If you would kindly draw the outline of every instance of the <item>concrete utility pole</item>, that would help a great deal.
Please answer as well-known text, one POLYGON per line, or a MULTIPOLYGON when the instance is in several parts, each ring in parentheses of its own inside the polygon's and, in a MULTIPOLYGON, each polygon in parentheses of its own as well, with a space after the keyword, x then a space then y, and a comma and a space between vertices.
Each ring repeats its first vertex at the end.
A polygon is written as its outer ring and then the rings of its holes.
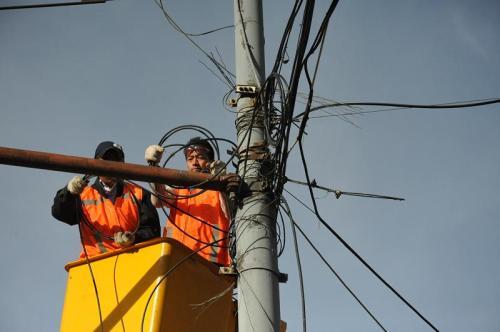
POLYGON ((271 192, 266 191, 261 170, 264 162, 269 156, 265 130, 263 109, 257 109, 257 96, 264 79, 264 46, 262 4, 261 0, 234 0, 235 36, 236 90, 239 95, 237 106, 237 130, 240 160, 238 172, 252 190, 252 195, 244 199, 236 214, 236 248, 238 276, 238 326, 240 332, 278 332, 280 323, 279 293, 276 239, 276 205, 271 192))

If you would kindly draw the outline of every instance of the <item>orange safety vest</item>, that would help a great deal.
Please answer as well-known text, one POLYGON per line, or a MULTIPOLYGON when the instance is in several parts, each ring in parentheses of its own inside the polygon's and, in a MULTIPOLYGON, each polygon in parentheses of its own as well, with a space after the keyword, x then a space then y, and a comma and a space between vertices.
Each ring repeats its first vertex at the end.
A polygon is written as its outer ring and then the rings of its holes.
MULTIPOLYGON (((94 188, 90 186, 86 187, 80 195, 82 206, 83 217, 81 223, 81 228, 84 246, 89 257, 122 248, 113 242, 114 233, 121 231, 126 231, 135 232, 139 224, 139 213, 137 203, 142 200, 143 192, 141 188, 128 184, 124 184, 122 196, 116 196, 114 204, 110 199, 104 197, 94 188)), ((79 258, 85 258, 85 253, 83 250, 79 258)))
MULTIPOLYGON (((199 195, 188 198, 178 198, 170 209, 169 220, 171 224, 167 224, 164 230, 164 235, 179 241, 186 246, 195 251, 215 241, 225 238, 214 245, 205 248, 197 253, 207 260, 217 264, 226 266, 230 264, 228 245, 229 220, 222 208, 220 194, 218 191, 213 191, 207 190, 199 195), (205 223, 197 219, 202 219, 205 223)), ((201 190, 180 189, 176 191, 178 195, 193 195, 201 190)))

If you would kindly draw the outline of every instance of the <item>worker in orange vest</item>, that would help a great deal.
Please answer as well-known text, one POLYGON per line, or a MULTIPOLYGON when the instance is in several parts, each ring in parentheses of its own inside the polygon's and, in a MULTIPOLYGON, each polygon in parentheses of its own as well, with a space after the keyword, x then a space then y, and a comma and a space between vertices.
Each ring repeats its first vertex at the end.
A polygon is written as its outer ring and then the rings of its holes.
MULTIPOLYGON (((151 201, 151 197, 149 193, 141 188, 117 178, 104 176, 99 176, 93 184, 88 186, 88 176, 74 176, 65 187, 59 190, 56 194, 52 208, 52 215, 57 219, 69 225, 79 224, 83 248, 80 258, 89 257, 127 247, 139 242, 145 241, 160 236, 161 229, 157 212, 151 201)), ((110 141, 105 141, 98 145, 95 152, 95 159, 99 159, 117 162, 124 162, 124 153, 121 146, 110 141)))
MULTIPOLYGON (((156 207, 168 206, 170 210, 167 223, 164 230, 164 236, 177 240, 194 251, 198 251, 199 255, 209 261, 221 266, 227 266, 231 263, 228 246, 229 240, 229 232, 231 217, 229 205, 225 193, 211 190, 193 189, 186 188, 180 189, 173 189, 156 183, 155 188, 159 198, 153 195, 152 200, 156 207)), ((189 140, 183 150, 188 171, 210 173, 217 175, 224 175, 226 170, 223 162, 214 160, 214 150, 207 140, 196 137, 189 140)), ((151 165, 159 165, 164 149, 158 145, 150 145, 145 152, 145 159, 151 165)), ((222 178, 226 183, 226 189, 233 192, 239 185, 239 177, 234 174, 229 174, 222 178)))

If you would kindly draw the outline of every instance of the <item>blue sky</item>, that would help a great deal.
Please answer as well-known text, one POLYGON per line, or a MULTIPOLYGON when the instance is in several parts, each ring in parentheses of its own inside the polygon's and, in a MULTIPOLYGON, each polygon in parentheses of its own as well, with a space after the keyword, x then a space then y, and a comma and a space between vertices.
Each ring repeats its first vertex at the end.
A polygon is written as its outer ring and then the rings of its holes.
MULTIPOLYGON (((406 197, 404 202, 345 197, 339 199, 316 192, 320 213, 367 261, 442 331, 500 331, 500 269, 498 265, 500 226, 500 106, 492 105, 478 108, 454 110, 402 110, 349 116, 355 126, 338 117, 310 119, 304 143, 311 173, 320 185, 351 191, 385 194, 406 197)), ((144 147, 157 142, 167 130, 182 124, 197 124, 208 128, 218 136, 235 139, 234 114, 224 109, 222 99, 227 90, 201 63, 206 58, 168 25, 154 1, 116 0, 103 5, 0 12, 0 145, 4 146, 91 157, 98 142, 109 139, 123 144, 128 162, 142 163, 144 147)), ((500 97, 500 26, 498 1, 346 1, 340 3, 330 24, 314 94, 342 102, 383 101, 418 103, 440 103, 500 97)), ((66 184, 73 174, 0 166, 2 226, 0 260, 3 265, 0 274, 0 330, 5 331, 53 331, 58 329, 66 281, 65 263, 78 258, 79 248, 77 229, 55 221, 49 213, 55 191, 66 184)), ((337 270, 389 331, 426 331, 430 330, 362 267, 308 211, 288 196, 296 220, 337 270)), ((309 331, 374 331, 378 329, 301 238, 299 245, 303 262, 309 331)), ((187 32, 201 32, 233 23, 232 1, 187 1, 167 2, 170 13, 187 32)), ((280 270, 289 274, 289 282, 281 286, 281 312, 291 331, 301 331, 299 287, 290 229, 288 225, 286 249, 279 261, 280 270)), ((267 70, 271 68, 291 5, 288 1, 266 1, 264 8, 267 70)), ((231 29, 195 39, 208 51, 219 51, 228 68, 234 68, 233 33, 231 29)), ((298 153, 290 157, 288 177, 301 180, 304 176, 298 153)), ((289 183, 286 188, 310 204, 305 188, 289 183)), ((317 1, 315 29, 329 2, 317 1)))

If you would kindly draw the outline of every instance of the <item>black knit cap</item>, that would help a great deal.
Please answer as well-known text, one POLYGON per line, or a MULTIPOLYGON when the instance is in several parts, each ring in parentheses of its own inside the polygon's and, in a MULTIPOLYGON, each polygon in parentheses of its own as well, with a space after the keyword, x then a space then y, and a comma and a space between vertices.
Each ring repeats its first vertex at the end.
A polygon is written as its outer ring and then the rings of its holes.
POLYGON ((118 153, 121 158, 122 161, 124 161, 124 154, 123 149, 120 145, 115 143, 111 141, 104 141, 100 143, 99 144, 95 150, 95 154, 94 158, 96 159, 99 158, 103 158, 107 152, 108 153, 110 151, 114 151, 118 153))
POLYGON ((214 152, 213 148, 207 139, 203 139, 200 137, 192 137, 186 144, 184 150, 184 155, 187 156, 187 151, 189 147, 200 147, 205 149, 210 160, 214 160, 214 152))

